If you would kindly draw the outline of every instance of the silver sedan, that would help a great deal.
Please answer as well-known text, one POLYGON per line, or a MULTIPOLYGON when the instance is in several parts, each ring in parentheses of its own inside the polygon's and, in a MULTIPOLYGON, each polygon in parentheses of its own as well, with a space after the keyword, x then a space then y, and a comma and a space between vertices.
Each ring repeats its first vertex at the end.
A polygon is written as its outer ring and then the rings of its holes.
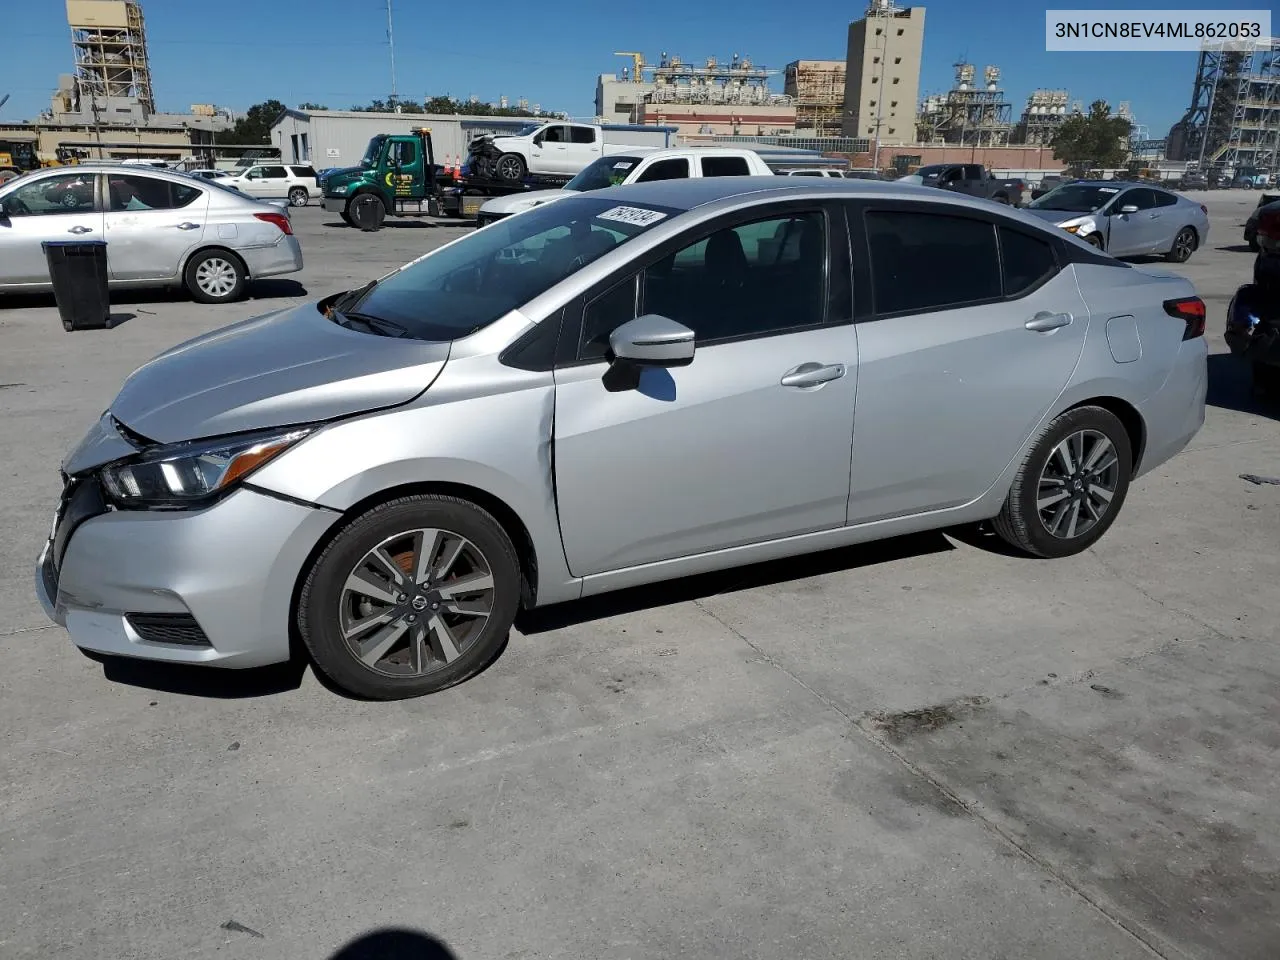
POLYGON ((179 173, 108 164, 85 164, 80 166, 32 172, 0 187, 0 292, 40 291, 52 289, 42 241, 106 240, 109 282, 113 286, 184 286, 197 301, 216 304, 241 298, 250 279, 287 274, 303 268, 301 249, 286 209, 251 198, 211 181, 179 173))
POLYGON ((1117 257, 1162 254, 1170 262, 1184 262, 1208 239, 1209 227, 1207 208, 1201 204, 1161 188, 1110 180, 1089 181, 1081 180, 1060 186, 1034 201, 1026 209, 1029 214, 1054 224, 1117 257))
POLYGON ((923 187, 828 178, 732 177, 656 182, 590 192, 531 209, 445 245, 375 283, 205 335, 140 367, 62 466, 65 488, 34 578, 43 607, 84 650, 231 668, 285 661, 295 631, 320 671, 359 695, 393 699, 436 691, 475 675, 499 652, 518 610, 717 569, 936 528, 990 521, 1000 535, 1029 556, 1063 557, 1087 550, 1116 520, 1134 479, 1176 455, 1203 425, 1207 383, 1204 305, 1187 279, 1121 262, 1015 209, 923 187))

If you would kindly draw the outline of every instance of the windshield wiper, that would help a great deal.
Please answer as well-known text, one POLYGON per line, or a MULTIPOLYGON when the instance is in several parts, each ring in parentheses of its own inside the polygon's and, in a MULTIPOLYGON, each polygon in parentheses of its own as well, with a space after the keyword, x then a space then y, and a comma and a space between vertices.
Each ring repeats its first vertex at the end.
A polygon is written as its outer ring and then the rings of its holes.
POLYGON ((338 321, 341 325, 343 320, 347 321, 345 325, 349 326, 351 322, 362 324, 372 333, 399 338, 408 338, 410 334, 409 330, 401 324, 379 317, 358 313, 344 313, 334 310, 336 314, 342 319, 338 321))
POLYGON ((348 307, 353 306, 361 300, 377 284, 378 280, 373 280, 358 288, 351 290, 339 295, 332 304, 332 309, 339 311, 343 311, 348 307))

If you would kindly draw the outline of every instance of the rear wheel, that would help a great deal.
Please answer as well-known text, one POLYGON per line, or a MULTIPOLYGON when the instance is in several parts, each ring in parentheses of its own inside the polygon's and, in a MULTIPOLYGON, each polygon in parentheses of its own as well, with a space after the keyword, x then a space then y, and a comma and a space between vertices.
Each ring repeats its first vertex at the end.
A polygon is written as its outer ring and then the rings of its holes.
POLYGON ((518 610, 521 584, 519 563, 512 542, 492 515, 465 500, 443 496, 425 495, 401 498, 374 508, 342 529, 313 564, 301 589, 297 627, 318 668, 336 684, 355 695, 382 700, 415 697, 444 689, 479 673, 500 651, 518 610))
POLYGON ((1033 556, 1051 558, 1070 556, 1090 548, 1114 522, 1127 494, 1132 468, 1132 450, 1127 432, 1118 418, 1104 407, 1088 406, 1068 410, 1050 423, 1033 444, 1016 475, 1001 513, 993 521, 994 530, 1007 542, 1033 556))
POLYGON ((244 266, 238 257, 223 250, 216 249, 198 252, 188 263, 184 275, 185 284, 193 299, 202 303, 222 303, 235 301, 243 296, 247 283, 247 274, 244 266))
POLYGON ((1184 227, 1176 235, 1170 250, 1166 255, 1167 262, 1182 263, 1188 260, 1196 248, 1196 233, 1191 227, 1184 227))
POLYGON ((305 206, 308 202, 309 198, 309 194, 306 188, 302 187, 295 187, 290 189, 288 196, 289 201, 292 206, 299 207, 305 206))

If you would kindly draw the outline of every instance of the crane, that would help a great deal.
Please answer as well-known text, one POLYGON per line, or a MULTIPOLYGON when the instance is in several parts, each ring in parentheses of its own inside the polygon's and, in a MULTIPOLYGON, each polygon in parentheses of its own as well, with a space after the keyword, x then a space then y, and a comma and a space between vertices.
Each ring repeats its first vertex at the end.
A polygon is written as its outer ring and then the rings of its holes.
POLYGON ((615 56, 629 57, 633 60, 632 82, 639 83, 643 82, 643 71, 646 65, 643 54, 639 52, 626 51, 622 52, 614 52, 615 56))

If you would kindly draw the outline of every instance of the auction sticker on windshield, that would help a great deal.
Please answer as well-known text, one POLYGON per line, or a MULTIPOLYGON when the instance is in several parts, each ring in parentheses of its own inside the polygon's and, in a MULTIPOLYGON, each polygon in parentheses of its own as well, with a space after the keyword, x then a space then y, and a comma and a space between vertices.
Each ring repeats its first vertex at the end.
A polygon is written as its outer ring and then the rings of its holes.
POLYGON ((667 217, 666 213, 644 208, 625 206, 618 206, 605 211, 597 215, 596 219, 619 222, 641 227, 647 227, 667 217))

